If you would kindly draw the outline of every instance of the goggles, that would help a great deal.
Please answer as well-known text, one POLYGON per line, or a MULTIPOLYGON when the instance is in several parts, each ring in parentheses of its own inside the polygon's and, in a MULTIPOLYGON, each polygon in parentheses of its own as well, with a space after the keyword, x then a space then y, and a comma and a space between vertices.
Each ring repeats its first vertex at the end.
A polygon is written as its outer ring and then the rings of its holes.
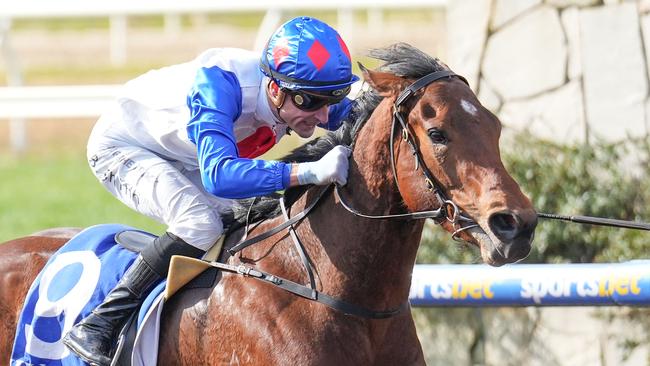
POLYGON ((335 90, 326 94, 308 92, 303 90, 296 90, 282 89, 284 93, 289 96, 296 107, 304 111, 314 111, 319 109, 326 105, 332 105, 341 102, 347 95, 351 91, 349 86, 345 88, 335 90))

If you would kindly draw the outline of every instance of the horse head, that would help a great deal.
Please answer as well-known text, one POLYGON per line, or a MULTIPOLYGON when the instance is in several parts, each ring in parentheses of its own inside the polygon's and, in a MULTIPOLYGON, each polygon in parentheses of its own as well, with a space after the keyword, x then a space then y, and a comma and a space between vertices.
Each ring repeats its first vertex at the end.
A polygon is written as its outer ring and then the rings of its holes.
MULTIPOLYGON (((361 67, 365 81, 381 99, 368 123, 372 124, 375 135, 381 133, 385 135, 383 139, 373 137, 365 140, 376 143, 371 149, 390 149, 391 168, 384 173, 392 176, 395 188, 409 212, 418 212, 442 209, 442 215, 435 220, 454 236, 478 246, 484 262, 496 266, 521 260, 529 254, 537 221, 537 215, 530 201, 521 191, 518 185, 505 169, 500 157, 499 144, 501 125, 499 119, 481 104, 464 79, 454 73, 445 65, 414 48, 404 44, 399 44, 387 49, 376 50, 373 56, 388 62, 375 72, 361 67)), ((358 158, 365 159, 360 153, 358 158)))

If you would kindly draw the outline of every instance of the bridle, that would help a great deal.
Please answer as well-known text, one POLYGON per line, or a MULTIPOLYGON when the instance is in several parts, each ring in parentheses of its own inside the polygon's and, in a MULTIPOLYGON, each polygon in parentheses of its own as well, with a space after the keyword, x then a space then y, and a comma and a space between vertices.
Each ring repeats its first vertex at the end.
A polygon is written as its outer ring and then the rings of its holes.
POLYGON ((442 70, 428 74, 412 83, 401 92, 394 102, 389 146, 391 166, 396 186, 400 189, 395 161, 394 140, 400 127, 402 132, 402 139, 407 142, 415 159, 415 170, 421 169, 428 190, 434 194, 439 204, 439 208, 431 211, 420 211, 401 214, 381 215, 374 215, 364 214, 353 208, 342 199, 337 185, 336 194, 343 207, 350 212, 358 216, 371 219, 394 219, 398 218, 409 219, 421 219, 430 218, 440 225, 446 220, 451 223, 454 230, 451 237, 455 240, 459 240, 459 233, 478 226, 474 220, 465 215, 453 201, 447 198, 440 184, 431 172, 423 159, 421 151, 413 137, 405 117, 404 104, 419 91, 435 81, 457 77, 466 84, 469 85, 465 78, 449 70, 442 70), (463 227, 462 223, 467 223, 463 227))
MULTIPOLYGON (((335 193, 342 206, 348 211, 357 216, 370 219, 404 219, 413 220, 431 218, 438 224, 442 224, 445 219, 451 223, 454 229, 452 236, 456 240, 461 232, 479 226, 476 222, 462 213, 458 206, 444 194, 440 184, 431 173, 423 159, 421 152, 411 133, 403 113, 404 103, 417 93, 421 89, 438 80, 455 77, 467 84, 466 78, 447 70, 433 72, 417 80, 400 93, 393 105, 393 116, 391 128, 389 146, 392 170, 396 185, 399 191, 399 185, 395 163, 394 137, 400 127, 402 131, 402 137, 409 145, 416 161, 415 171, 421 167, 427 187, 434 194, 440 205, 437 210, 384 215, 372 215, 359 212, 343 200, 339 190, 339 186, 335 186, 335 193), (464 227, 461 223, 468 223, 464 227)), ((218 262, 209 262, 216 268, 254 278, 310 300, 316 301, 346 314, 371 319, 383 319, 397 315, 409 307, 408 299, 397 308, 384 311, 375 311, 334 298, 317 290, 313 273, 313 265, 293 227, 297 223, 304 219, 322 200, 332 188, 331 185, 319 191, 316 197, 303 211, 291 217, 282 197, 280 203, 285 222, 253 238, 244 238, 238 244, 227 250, 233 256, 238 252, 247 247, 288 229, 305 268, 309 279, 309 287, 265 272, 244 264, 234 265, 218 262)), ((582 216, 564 216, 552 214, 538 214, 540 217, 592 224, 650 230, 650 224, 582 216)))
MULTIPOLYGON (((446 220, 452 224, 453 230, 452 237, 456 240, 461 232, 479 226, 476 222, 462 213, 458 206, 444 194, 440 184, 431 173, 424 160, 419 147, 413 138, 403 113, 404 103, 412 97, 421 89, 438 80, 455 77, 467 84, 467 79, 448 70, 443 70, 431 73, 417 80, 402 91, 394 102, 389 147, 392 168, 396 186, 399 191, 399 185, 395 163, 394 138, 400 127, 402 132, 402 137, 409 145, 416 161, 415 170, 421 168, 428 190, 434 194, 440 205, 436 210, 384 215, 375 215, 365 214, 355 209, 343 200, 339 190, 339 186, 335 184, 335 193, 342 206, 348 211, 357 216, 370 219, 401 219, 414 220, 431 218, 440 225, 446 220), (464 227, 461 223, 468 223, 464 227)), ((252 277, 278 287, 302 297, 319 302, 344 313, 371 319, 381 319, 391 317, 400 313, 409 306, 407 301, 397 308, 385 311, 374 311, 334 298, 317 290, 313 273, 313 265, 294 229, 293 225, 304 219, 318 204, 321 200, 330 191, 331 185, 321 190, 315 199, 302 211, 291 218, 284 202, 284 196, 280 201, 281 207, 285 222, 261 234, 251 238, 245 238, 237 244, 226 251, 233 256, 245 248, 272 236, 288 228, 309 279, 309 286, 302 285, 243 264, 237 266, 218 262, 210 262, 213 266, 223 270, 252 277)))

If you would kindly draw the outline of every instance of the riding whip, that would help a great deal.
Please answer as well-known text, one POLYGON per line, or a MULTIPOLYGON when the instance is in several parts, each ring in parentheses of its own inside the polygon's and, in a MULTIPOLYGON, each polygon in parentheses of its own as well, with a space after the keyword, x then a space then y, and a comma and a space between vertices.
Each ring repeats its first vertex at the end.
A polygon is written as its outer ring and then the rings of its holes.
POLYGON ((605 226, 634 229, 650 231, 650 224, 639 222, 605 218, 594 217, 577 215, 571 216, 543 213, 537 213, 538 217, 542 218, 575 222, 576 223, 605 226))

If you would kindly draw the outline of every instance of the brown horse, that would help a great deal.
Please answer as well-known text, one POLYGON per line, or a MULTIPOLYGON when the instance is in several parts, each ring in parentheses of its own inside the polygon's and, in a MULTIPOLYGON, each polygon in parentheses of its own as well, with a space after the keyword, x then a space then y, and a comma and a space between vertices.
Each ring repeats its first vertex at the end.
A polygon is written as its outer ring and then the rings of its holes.
MULTIPOLYGON (((499 120, 481 105, 462 77, 453 74, 445 65, 406 44, 398 44, 370 54, 386 63, 379 71, 363 70, 364 79, 372 89, 359 95, 350 122, 340 130, 314 141, 287 157, 288 161, 313 160, 338 144, 353 145, 348 183, 334 194, 329 191, 307 217, 293 225, 314 272, 316 289, 330 296, 372 311, 403 310, 383 320, 351 315, 279 289, 261 281, 224 271, 212 288, 182 290, 164 306, 158 363, 175 365, 424 365, 422 352, 407 302, 412 271, 426 216, 432 218, 455 236, 479 246, 484 261, 494 266, 517 261, 528 255, 537 219, 533 206, 501 164, 498 142, 501 128, 499 120), (372 219, 362 215, 384 217, 372 219)), ((3 289, 12 288, 12 293, 1 292, 0 303, 5 328, 13 329, 22 297, 48 255, 66 240, 33 236, 2 245, 0 268, 3 289)), ((287 230, 283 230, 227 258, 228 264, 244 264, 302 284, 309 283, 301 258, 287 230)), ((249 231, 249 239, 284 222, 275 200, 264 200, 253 208, 252 217, 270 217, 249 231)), ((319 186, 285 192, 294 215, 312 204, 323 190, 319 186)), ((0 361, 6 364, 13 332, 1 336, 0 361)), ((243 234, 242 227, 230 235, 225 247, 232 248, 243 234)))

